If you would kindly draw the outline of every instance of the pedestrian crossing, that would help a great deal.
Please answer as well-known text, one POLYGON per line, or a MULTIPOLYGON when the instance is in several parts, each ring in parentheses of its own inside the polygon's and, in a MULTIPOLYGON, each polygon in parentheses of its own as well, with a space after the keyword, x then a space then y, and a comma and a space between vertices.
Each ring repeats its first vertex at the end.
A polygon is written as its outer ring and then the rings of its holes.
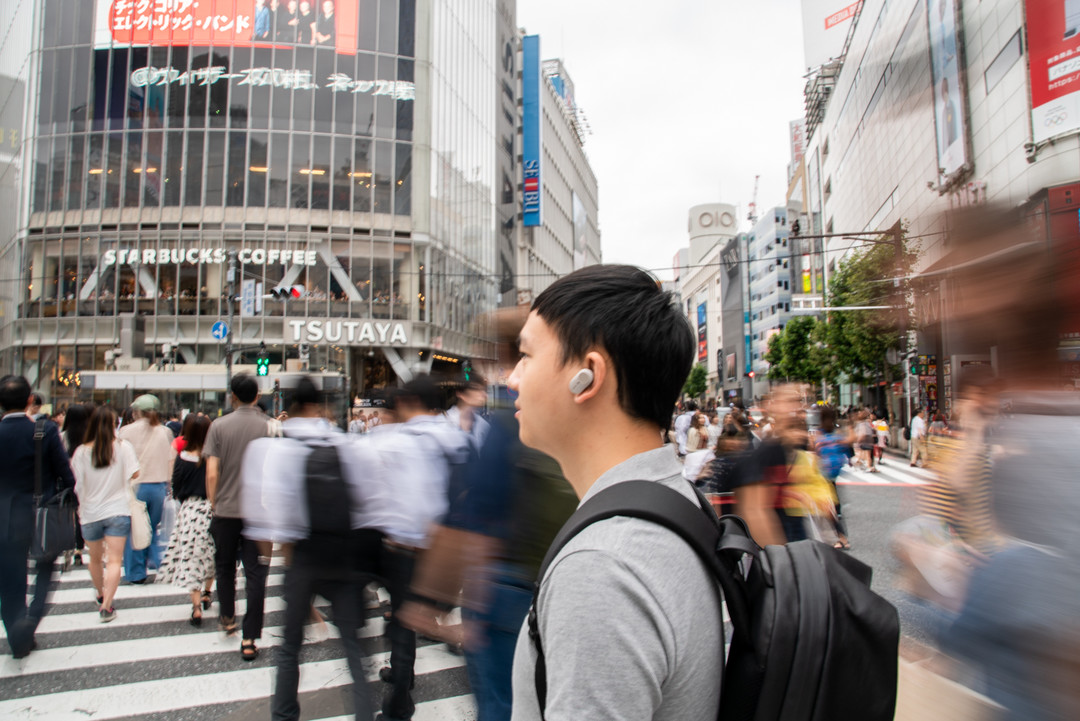
MULTIPOLYGON (((23 660, 13 660, 0 626, 0 719, 157 719, 175 721, 267 719, 275 674, 274 651, 283 637, 284 607, 282 596, 285 569, 280 558, 273 559, 268 579, 264 627, 258 660, 246 663, 239 655, 240 636, 226 637, 217 630, 217 599, 198 628, 189 624, 191 605, 186 591, 162 584, 137 585, 121 584, 116 596, 117 620, 107 624, 100 623, 89 572, 83 565, 55 575, 48 613, 42 620, 36 636, 37 649, 23 660)), ((301 659, 300 700, 304 719, 351 720, 350 675, 336 627, 331 623, 307 626, 301 659)), ((415 697, 417 721, 468 721, 476 718, 462 656, 451 652, 444 643, 418 639, 415 697)), ((389 687, 378 680, 378 669, 388 664, 390 649, 381 608, 371 608, 360 634, 366 654, 365 671, 375 709, 389 687)), ((244 609, 243 573, 237 573, 238 616, 244 609)), ((380 600, 387 601, 385 590, 380 589, 380 600)))
POLYGON ((877 463, 878 471, 873 473, 847 466, 842 470, 837 480, 837 485, 866 485, 889 486, 903 485, 918 486, 925 485, 935 478, 934 473, 927 468, 917 467, 911 467, 906 458, 887 456, 877 463))

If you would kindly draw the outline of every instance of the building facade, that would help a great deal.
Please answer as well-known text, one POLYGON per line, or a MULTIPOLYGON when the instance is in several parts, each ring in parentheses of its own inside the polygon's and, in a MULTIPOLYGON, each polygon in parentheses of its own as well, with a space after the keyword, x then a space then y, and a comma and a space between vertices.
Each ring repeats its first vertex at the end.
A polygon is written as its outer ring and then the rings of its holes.
MULTIPOLYGON (((1080 229, 1074 221, 1074 198, 1080 198, 1080 115, 1075 108, 1080 71, 1070 73, 1067 59, 1080 50, 1080 42, 1066 28, 1067 15, 1032 0, 1006 0, 990 3, 971 0, 866 0, 853 18, 855 25, 840 56, 814 71, 807 85, 808 144, 805 165, 807 216, 814 231, 842 233, 886 230, 899 220, 921 252, 920 270, 938 269, 949 264, 951 211, 981 205, 1023 209, 1044 228, 1047 248, 1061 258, 1059 285, 1075 285, 1075 264, 1065 261, 1080 244, 1080 229)), ((924 359, 913 393, 915 404, 949 406, 953 362, 992 362, 993 347, 973 346, 949 331, 940 318, 948 287, 945 282, 916 298, 917 354, 924 359)), ((828 242, 828 264, 832 269, 853 247, 852 241, 837 237, 828 242)))
MULTIPOLYGON (((534 224, 526 223, 521 226, 517 256, 517 275, 518 303, 528 304, 552 282, 576 269, 602 261, 598 215, 598 185, 584 148, 590 130, 576 99, 573 82, 560 59, 542 60, 539 67, 537 116, 540 156, 538 187, 540 211, 534 224)), ((529 82, 529 73, 522 72, 522 84, 529 82)), ((523 129, 532 120, 523 118, 523 129)), ((531 35, 538 47, 541 39, 531 35)), ((529 112, 527 105, 523 104, 523 115, 529 112)), ((523 58, 523 72, 528 61, 523 58)), ((531 192, 523 186, 522 193, 531 192)))
MULTIPOLYGON (((231 280, 237 300, 229 325, 236 363, 254 363, 252 349, 263 343, 275 373, 302 358, 308 369, 339 374, 355 395, 403 380, 420 370, 453 371, 467 360, 493 357, 481 318, 496 306, 514 303, 518 199, 513 89, 517 40, 514 3, 504 0, 353 0, 295 5, 283 2, 128 3, 106 0, 45 0, 4 11, 0 67, 16 74, 0 78, 0 117, 12 143, 4 145, 0 173, 12 210, 0 222, 0 361, 61 403, 80 394, 80 379, 99 373, 96 393, 106 387, 106 353, 126 341, 128 370, 152 367, 168 344, 178 365, 221 365, 231 280), (272 288, 302 286, 288 301, 272 296, 272 288)), ((168 387, 169 381, 138 377, 143 388, 168 387)))
POLYGON ((751 387, 752 398, 759 399, 768 392, 769 382, 767 377, 769 365, 765 358, 771 337, 782 331, 790 315, 793 289, 792 274, 792 253, 789 244, 789 210, 781 205, 764 211, 747 235, 746 267, 748 296, 746 309, 749 317, 750 352, 750 369, 753 373, 751 387))
POLYGON ((692 206, 688 214, 689 245, 685 265, 678 268, 679 296, 696 338, 696 362, 704 366, 707 372, 707 401, 710 405, 718 401, 722 394, 723 380, 724 338, 727 331, 724 325, 721 280, 722 276, 721 251, 736 234, 738 229, 737 210, 733 205, 714 203, 692 206))

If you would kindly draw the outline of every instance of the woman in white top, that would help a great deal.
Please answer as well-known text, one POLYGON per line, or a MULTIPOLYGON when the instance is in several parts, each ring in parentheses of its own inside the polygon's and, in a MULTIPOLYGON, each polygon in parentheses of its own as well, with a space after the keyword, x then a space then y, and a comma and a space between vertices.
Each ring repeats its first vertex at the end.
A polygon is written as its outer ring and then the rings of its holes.
POLYGON ((71 462, 76 482, 75 492, 78 497, 81 531, 90 551, 89 569, 99 605, 99 619, 104 623, 116 618, 113 601, 120 579, 123 554, 130 528, 129 484, 139 473, 138 460, 132 444, 115 438, 116 413, 108 407, 99 407, 94 410, 87 427, 86 442, 75 450, 71 462))

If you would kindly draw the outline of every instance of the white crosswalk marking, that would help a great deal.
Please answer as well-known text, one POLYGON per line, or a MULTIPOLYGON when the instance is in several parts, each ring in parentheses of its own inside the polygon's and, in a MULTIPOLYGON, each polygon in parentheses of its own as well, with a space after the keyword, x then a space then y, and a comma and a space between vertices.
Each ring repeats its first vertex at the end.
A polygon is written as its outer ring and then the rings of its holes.
MULTIPOLYGON (((227 637, 217 631, 217 602, 205 613, 202 628, 192 628, 188 622, 192 606, 184 590, 160 584, 137 586, 122 584, 116 597, 117 619, 110 624, 100 624, 88 571, 81 566, 55 576, 49 611, 37 629, 38 648, 25 659, 14 660, 7 651, 0 655, 0 719, 127 719, 136 718, 209 720, 242 713, 244 719, 265 718, 275 676, 274 649, 281 644, 284 603, 280 596, 285 570, 277 558, 270 571, 260 658, 251 664, 240 660, 239 636, 227 637)), ((416 656, 416 721, 473 721, 477 713, 465 677, 464 658, 449 652, 444 644, 421 640, 416 656)), ((326 699, 340 700, 351 679, 336 627, 329 622, 325 630, 308 626, 302 658, 300 692, 320 700, 323 718, 346 719, 326 699)), ((383 608, 369 610, 360 637, 366 652, 365 669, 376 709, 388 687, 378 680, 378 671, 389 661, 389 644, 384 638, 383 608)), ((237 609, 241 616, 246 602, 238 595, 237 609)), ((238 594, 243 592, 242 573, 237 576, 238 594)), ((388 600, 383 589, 379 600, 388 600)), ((0 639, 7 640, 0 626, 0 639)))
POLYGON ((933 472, 923 468, 911 467, 905 460, 887 457, 878 464, 879 471, 874 473, 862 470, 857 470, 849 466, 843 469, 837 481, 839 485, 855 484, 878 485, 924 485, 934 478, 933 472))

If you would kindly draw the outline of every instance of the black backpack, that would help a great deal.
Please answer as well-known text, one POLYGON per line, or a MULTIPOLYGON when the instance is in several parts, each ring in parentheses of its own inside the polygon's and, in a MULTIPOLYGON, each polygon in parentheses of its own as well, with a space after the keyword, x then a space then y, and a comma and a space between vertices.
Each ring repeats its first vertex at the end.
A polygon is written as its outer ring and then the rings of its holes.
POLYGON ((344 474, 337 448, 331 444, 322 445, 308 444, 310 451, 306 459, 305 476, 305 498, 308 512, 309 528, 309 537, 298 544, 298 551, 302 551, 307 559, 317 567, 327 569, 340 569, 352 550, 356 535, 352 528, 351 518, 354 502, 344 474))
MULTIPOLYGON (((809 540, 761 549, 752 539, 745 523, 737 516, 716 517, 706 499, 698 493, 700 508, 676 491, 656 482, 632 481, 614 485, 583 504, 565 524, 548 550, 538 578, 542 580, 551 562, 568 541, 593 522, 617 516, 636 517, 659 524, 682 536, 712 571, 720 584, 735 633, 726 661, 718 717, 723 721, 892 721, 896 702, 899 625, 897 609, 870 589, 871 567, 822 543, 809 540)), ((537 608, 540 586, 537 582, 529 615, 529 632, 538 654, 535 681, 542 716, 546 698, 546 667, 539 633, 537 608)), ((723 623, 723 618, 703 619, 702 623, 723 623)))

